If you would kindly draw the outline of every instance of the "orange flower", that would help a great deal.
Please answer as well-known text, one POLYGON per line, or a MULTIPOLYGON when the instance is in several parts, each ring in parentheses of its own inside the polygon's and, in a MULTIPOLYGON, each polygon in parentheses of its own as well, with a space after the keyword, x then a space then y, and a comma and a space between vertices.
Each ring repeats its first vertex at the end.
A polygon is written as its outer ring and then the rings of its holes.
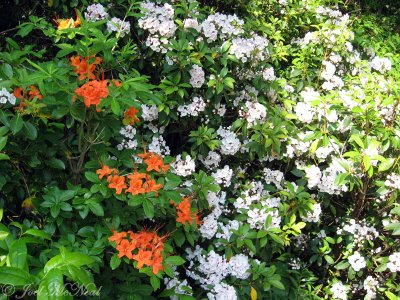
POLYGON ((125 239, 120 242, 120 244, 115 248, 119 251, 118 256, 120 258, 122 258, 124 256, 128 257, 130 259, 134 258, 133 257, 132 252, 135 248, 135 245, 133 245, 127 240, 125 239))
POLYGON ((169 169, 170 165, 164 165, 163 158, 159 155, 155 153, 151 152, 146 152, 146 150, 141 154, 137 154, 137 156, 141 157, 143 160, 147 165, 147 169, 146 169, 148 172, 154 170, 158 172, 164 171, 162 172, 166 173, 169 169))
POLYGON ((140 120, 137 116, 138 111, 139 112, 135 107, 131 106, 128 110, 125 111, 124 115, 124 119, 131 125, 135 124, 136 123, 140 122, 140 120))
POLYGON ((125 182, 125 177, 117 175, 113 175, 108 177, 107 180, 109 183, 108 187, 110 188, 114 188, 116 190, 116 194, 121 194, 122 190, 123 189, 127 188, 127 186, 125 182))
POLYGON ((136 195, 147 192, 146 191, 142 186, 143 183, 142 180, 131 180, 129 184, 129 188, 127 189, 126 190, 127 193, 131 193, 132 195, 136 195))
POLYGON ((77 12, 77 10, 75 10, 76 12, 76 19, 74 22, 73 18, 63 19, 54 19, 54 21, 58 26, 57 30, 62 30, 70 28, 74 28, 78 27, 81 23, 80 17, 79 16, 77 12))
POLYGON ((184 200, 183 201, 176 205, 174 202, 174 204, 177 208, 177 217, 176 221, 185 224, 187 223, 192 224, 194 220, 196 225, 200 225, 199 216, 198 218, 197 212, 192 212, 191 210, 190 199, 191 198, 187 197, 182 199, 184 200))
POLYGON ((112 79, 111 82, 117 87, 121 87, 122 85, 121 81, 116 79, 112 79))
POLYGON ((102 98, 107 98, 109 93, 108 91, 107 82, 106 80, 100 81, 94 80, 86 83, 79 88, 76 89, 75 92, 78 96, 81 96, 84 100, 85 105, 90 108, 90 105, 96 105, 96 106, 100 104, 102 98))
POLYGON ((145 265, 151 265, 152 261, 151 259, 152 255, 152 251, 145 250, 140 248, 137 254, 132 256, 132 258, 138 262, 138 269, 140 269, 145 265))
POLYGON ((74 72, 79 75, 78 79, 81 80, 87 78, 91 80, 95 80, 96 78, 93 72, 98 64, 103 60, 99 57, 95 57, 95 61, 93 63, 89 64, 88 59, 82 58, 79 54, 78 56, 70 58, 71 62, 71 65, 75 67, 75 68, 74 72))
POLYGON ((157 275, 159 271, 164 269, 163 264, 162 266, 163 258, 160 254, 160 256, 155 256, 151 264, 152 265, 153 273, 153 274, 157 275))
POLYGON ((97 174, 99 175, 99 179, 102 179, 103 177, 111 175, 113 172, 115 175, 118 174, 118 170, 114 168, 110 168, 106 165, 105 164, 102 168, 97 170, 96 173, 97 174))
POLYGON ((22 87, 16 87, 18 88, 14 89, 13 93, 15 97, 19 99, 23 99, 24 98, 23 94, 23 90, 22 87))
POLYGON ((125 232, 118 233, 117 231, 113 231, 113 235, 107 239, 110 241, 110 242, 115 241, 117 245, 119 245, 123 239, 127 236, 127 233, 125 232))
POLYGON ((143 185, 145 189, 146 192, 148 193, 154 191, 158 196, 158 190, 162 188, 164 186, 161 184, 157 184, 155 180, 153 179, 146 181, 143 185))
POLYGON ((28 91, 29 99, 31 100, 35 98, 35 97, 40 100, 44 98, 43 97, 40 92, 35 86, 31 85, 29 88, 31 89, 28 91))

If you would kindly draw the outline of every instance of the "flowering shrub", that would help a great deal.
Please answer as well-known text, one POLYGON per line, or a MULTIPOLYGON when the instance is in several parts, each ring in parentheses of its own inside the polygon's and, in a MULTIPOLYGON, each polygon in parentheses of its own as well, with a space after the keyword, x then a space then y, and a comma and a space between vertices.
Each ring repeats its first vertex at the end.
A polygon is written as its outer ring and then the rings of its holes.
POLYGON ((54 24, 49 19, 30 16, 28 21, 20 24, 14 38, 8 37, 0 53, 0 190, 0 285, 14 287, 9 296, 32 292, 40 299, 97 296, 107 299, 151 299, 155 297, 170 297, 174 299, 396 299, 400 296, 400 246, 396 237, 400 234, 400 207, 397 199, 400 186, 399 66, 400 56, 397 47, 400 37, 392 32, 393 19, 380 20, 367 15, 360 18, 344 4, 339 8, 329 5, 329 1, 252 1, 241 10, 242 15, 218 12, 195 1, 132 1, 128 5, 100 3, 82 6, 54 24), (47 41, 48 45, 22 45, 28 35, 47 41), (67 282, 81 286, 79 294, 67 282))

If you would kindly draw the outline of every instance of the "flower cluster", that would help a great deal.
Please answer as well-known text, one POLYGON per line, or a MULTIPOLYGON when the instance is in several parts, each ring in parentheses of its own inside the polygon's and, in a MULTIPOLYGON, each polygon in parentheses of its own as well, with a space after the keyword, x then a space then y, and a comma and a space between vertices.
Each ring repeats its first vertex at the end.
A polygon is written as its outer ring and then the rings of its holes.
POLYGON ((80 87, 75 90, 75 94, 83 98, 84 99, 84 103, 86 107, 90 107, 92 105, 98 106, 100 104, 101 100, 108 97, 109 93, 108 88, 108 84, 106 80, 99 81, 97 80, 93 80, 84 84, 80 87))

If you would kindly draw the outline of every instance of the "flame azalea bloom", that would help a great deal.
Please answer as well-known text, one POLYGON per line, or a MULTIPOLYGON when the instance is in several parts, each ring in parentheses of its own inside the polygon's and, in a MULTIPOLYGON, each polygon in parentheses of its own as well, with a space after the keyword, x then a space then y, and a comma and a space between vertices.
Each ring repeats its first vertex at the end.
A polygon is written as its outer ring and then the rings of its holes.
POLYGON ((101 63, 102 59, 98 57, 95 57, 95 61, 93 63, 89 64, 88 59, 82 58, 79 54, 78 56, 70 58, 71 64, 71 65, 75 67, 75 68, 74 72, 79 75, 78 80, 83 80, 87 78, 91 80, 95 80, 96 78, 94 74, 93 73, 97 65, 101 63))
POLYGON ((22 87, 16 87, 18 88, 14 89, 13 93, 15 97, 19 99, 23 99, 24 98, 23 94, 23 90, 22 87))
POLYGON ((73 18, 63 19, 54 19, 54 21, 58 26, 57 30, 61 30, 78 27, 81 23, 80 17, 79 16, 76 10, 76 18, 75 22, 73 18))
POLYGON ((121 87, 122 85, 121 81, 116 79, 112 79, 111 82, 117 87, 121 87))
POLYGON ((145 265, 151 265, 152 263, 152 259, 151 261, 152 255, 152 251, 148 251, 143 249, 139 249, 139 252, 135 255, 132 256, 132 258, 138 262, 138 269, 140 269, 145 265))
POLYGON ((143 183, 142 180, 131 180, 129 184, 129 188, 127 189, 126 190, 127 193, 131 193, 132 195, 136 195, 141 194, 146 192, 146 189, 143 187, 142 186, 143 183))
POLYGON ((163 264, 162 266, 163 258, 160 254, 159 256, 154 256, 154 257, 151 263, 152 267, 153 274, 157 275, 159 271, 164 269, 163 264))
POLYGON ((111 242, 113 241, 116 242, 117 245, 119 245, 123 239, 127 236, 127 233, 125 232, 118 233, 117 231, 113 231, 113 235, 107 239, 111 242))
POLYGON ((151 152, 146 152, 146 150, 141 154, 137 154, 137 156, 141 157, 146 165, 147 165, 147 169, 146 169, 148 172, 154 170, 158 172, 164 171, 164 175, 169 169, 171 165, 164 165, 163 158, 159 155, 155 153, 151 152))
POLYGON ((109 93, 106 80, 100 81, 94 80, 87 83, 86 83, 79 88, 76 89, 75 92, 78 96, 81 96, 84 100, 85 105, 90 108, 90 105, 96 105, 96 106, 100 104, 102 98, 107 98, 109 93))
POLYGON ((43 97, 40 92, 35 86, 31 85, 29 88, 28 95, 29 95, 29 99, 31 100, 35 98, 39 99, 39 100, 43 99, 43 97))
POLYGON ((137 116, 138 111, 139 112, 135 107, 131 106, 128 110, 125 111, 124 115, 124 119, 131 125, 135 124, 136 123, 140 122, 140 120, 137 116))
POLYGON ((162 188, 164 186, 161 184, 157 184, 155 180, 153 179, 146 181, 143 185, 147 193, 154 191, 157 196, 158 194, 158 190, 162 188))
POLYGON ((133 258, 132 251, 136 248, 134 244, 133 246, 127 239, 125 239, 120 242, 120 244, 115 248, 119 251, 118 256, 120 258, 122 258, 124 256, 129 257, 127 258, 132 259, 133 258))
POLYGON ((110 168, 106 165, 105 164, 102 168, 97 170, 96 173, 97 174, 99 175, 99 179, 102 179, 103 177, 111 175, 113 172, 115 176, 116 175, 118 174, 118 170, 114 168, 110 168))
POLYGON ((196 225, 200 225, 199 216, 198 218, 197 212, 192 212, 191 210, 190 199, 191 198, 187 197, 182 199, 184 200, 178 204, 173 203, 176 206, 177 210, 177 217, 176 221, 180 223, 185 224, 187 223, 192 224, 193 221, 195 221, 196 225))
POLYGON ((125 177, 117 175, 113 175, 108 177, 107 180, 109 183, 108 187, 110 188, 114 188, 116 190, 116 194, 118 195, 121 194, 122 190, 127 188, 127 186, 125 182, 125 177))

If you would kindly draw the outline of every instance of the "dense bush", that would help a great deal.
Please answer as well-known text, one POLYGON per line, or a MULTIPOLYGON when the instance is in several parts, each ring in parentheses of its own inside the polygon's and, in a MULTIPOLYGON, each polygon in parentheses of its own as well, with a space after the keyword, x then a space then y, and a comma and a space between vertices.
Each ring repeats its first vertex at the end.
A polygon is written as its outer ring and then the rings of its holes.
POLYGON ((397 274, 400 270, 400 208, 397 194, 400 187, 399 56, 396 17, 345 13, 349 3, 340 3, 342 11, 328 1, 272 0, 228 3, 185 1, 103 1, 104 5, 50 0, 41 17, 32 15, 18 26, 16 34, 6 36, 0 54, 0 208, 0 281, 3 297, 29 297, 41 299, 59 299, 100 297, 106 299, 148 299, 167 297, 183 299, 396 299, 400 296, 400 283, 397 274), (49 11, 53 6, 67 17, 51 20, 49 11), (214 5, 225 13, 202 4, 214 5))

